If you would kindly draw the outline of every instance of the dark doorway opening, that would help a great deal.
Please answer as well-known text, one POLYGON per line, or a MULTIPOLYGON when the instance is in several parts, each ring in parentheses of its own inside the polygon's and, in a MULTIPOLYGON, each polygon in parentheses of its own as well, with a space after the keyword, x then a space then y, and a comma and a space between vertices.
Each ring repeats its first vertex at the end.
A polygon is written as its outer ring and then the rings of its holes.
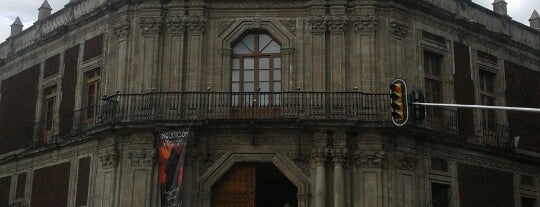
POLYGON ((297 199, 296 195, 298 190, 296 186, 276 167, 271 163, 238 163, 233 166, 216 182, 212 188, 212 207, 228 207, 232 206, 253 207, 297 207, 297 199))
POLYGON ((271 163, 265 163, 261 164, 257 164, 256 169, 256 207, 284 207, 286 203, 292 206, 296 206, 297 202, 297 187, 285 177, 285 175, 271 163))
POLYGON ((432 206, 435 207, 449 207, 450 205, 450 185, 441 184, 437 183, 433 183, 431 184, 432 198, 432 206))

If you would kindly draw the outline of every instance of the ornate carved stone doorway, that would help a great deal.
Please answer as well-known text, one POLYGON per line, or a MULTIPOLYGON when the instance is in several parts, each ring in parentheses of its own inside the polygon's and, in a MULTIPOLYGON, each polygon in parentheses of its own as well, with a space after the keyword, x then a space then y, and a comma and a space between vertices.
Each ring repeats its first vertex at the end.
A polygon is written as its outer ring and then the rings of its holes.
POLYGON ((231 206, 240 207, 281 207, 287 204, 291 206, 296 206, 298 202, 296 196, 298 189, 291 181, 286 178, 284 174, 271 163, 236 163, 216 182, 212 188, 212 207, 227 207, 231 206))
POLYGON ((223 193, 228 192, 227 188, 234 188, 248 199, 248 204, 237 205, 235 204, 228 206, 246 206, 263 207, 272 205, 280 207, 286 205, 282 202, 294 202, 290 205, 300 207, 308 207, 311 189, 309 181, 302 172, 297 169, 288 159, 277 153, 237 153, 227 152, 210 167, 202 176, 200 181, 201 189, 200 194, 201 198, 199 207, 225 206, 214 202, 233 197, 219 197, 225 194, 213 194, 217 192, 223 193), (236 185, 224 185, 224 183, 239 182, 244 184, 244 188, 236 185), (234 174, 242 174, 250 176, 239 176, 234 174), (249 189, 252 193, 245 193, 249 189), (271 203, 264 203, 271 199, 271 203), (273 204, 274 201, 282 204, 273 204), (238 179, 241 181, 234 181, 238 179))

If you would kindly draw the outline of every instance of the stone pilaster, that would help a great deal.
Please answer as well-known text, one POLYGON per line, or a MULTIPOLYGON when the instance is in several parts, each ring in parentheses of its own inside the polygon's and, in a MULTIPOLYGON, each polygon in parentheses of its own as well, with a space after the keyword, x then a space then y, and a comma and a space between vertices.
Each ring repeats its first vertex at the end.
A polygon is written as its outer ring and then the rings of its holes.
POLYGON ((325 16, 312 16, 309 20, 309 28, 312 35, 312 44, 311 48, 312 58, 312 73, 310 73, 311 77, 306 77, 306 90, 319 91, 324 91, 326 79, 325 74, 325 59, 326 48, 325 41, 326 37, 325 35, 327 28, 327 21, 325 16))
POLYGON ((138 92, 148 91, 152 89, 157 89, 158 80, 160 64, 159 53, 160 48, 159 45, 159 37, 162 25, 161 18, 160 16, 144 16, 139 18, 139 25, 141 33, 141 38, 140 45, 141 51, 140 53, 141 57, 140 59, 139 74, 132 74, 138 77, 134 79, 141 82, 136 84, 135 90, 138 90, 138 92))
POLYGON ((346 16, 329 16, 328 21, 328 28, 330 32, 330 45, 333 46, 329 48, 330 50, 330 66, 329 70, 330 78, 330 91, 344 91, 346 82, 345 77, 346 66, 345 55, 345 47, 346 49, 345 40, 345 33, 347 26, 348 21, 346 16))
POLYGON ((353 36, 354 45, 358 45, 358 47, 352 47, 352 53, 354 58, 351 58, 352 67, 349 74, 347 74, 348 80, 348 89, 357 88, 363 92, 373 92, 377 91, 375 86, 378 85, 378 81, 380 77, 378 71, 376 71, 376 33, 378 22, 374 16, 358 16, 351 18, 352 29, 354 30, 353 36))
POLYGON ((183 69, 184 59, 179 57, 184 57, 185 38, 185 34, 187 22, 187 18, 184 16, 169 16, 166 21, 166 25, 169 32, 168 42, 171 44, 164 46, 169 50, 164 54, 166 62, 164 64, 164 68, 162 78, 163 81, 162 84, 163 89, 167 91, 183 91, 185 81, 183 75, 183 69))
POLYGON ((344 132, 335 132, 332 137, 333 143, 333 147, 330 153, 333 162, 334 168, 333 186, 334 194, 333 196, 334 200, 334 206, 345 206, 345 185, 344 172, 343 165, 348 155, 348 151, 346 147, 347 143, 347 134, 344 132))
POLYGON ((113 27, 113 31, 118 42, 118 60, 116 74, 116 78, 115 87, 117 91, 126 92, 129 84, 129 78, 127 78, 129 62, 129 37, 131 26, 128 14, 121 14, 117 19, 113 27))
POLYGON ((313 138, 315 143, 314 149, 311 154, 311 158, 316 169, 315 182, 315 207, 325 207, 326 205, 326 162, 329 154, 329 150, 327 146, 327 133, 316 132, 313 138))
POLYGON ((187 83, 186 90, 189 91, 199 91, 200 89, 201 74, 203 74, 202 68, 203 48, 203 41, 206 24, 206 19, 201 16, 192 16, 187 19, 187 23, 188 35, 187 41, 188 46, 186 79, 187 83))

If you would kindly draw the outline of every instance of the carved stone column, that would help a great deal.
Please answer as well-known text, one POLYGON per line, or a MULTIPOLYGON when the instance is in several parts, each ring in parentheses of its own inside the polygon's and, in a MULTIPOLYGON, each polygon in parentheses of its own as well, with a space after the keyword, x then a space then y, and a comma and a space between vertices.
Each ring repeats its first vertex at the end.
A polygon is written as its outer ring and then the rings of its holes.
POLYGON ((325 40, 325 35, 327 28, 327 21, 324 16, 312 16, 309 20, 309 28, 312 35, 312 47, 311 45, 312 53, 312 72, 306 74, 306 84, 306 90, 321 91, 325 91, 325 84, 326 80, 325 73, 325 55, 326 51, 325 40))
POLYGON ((344 163, 348 153, 346 146, 347 136, 345 132, 337 132, 333 134, 333 148, 330 153, 331 154, 334 167, 333 187, 334 193, 334 204, 333 206, 337 207, 341 207, 345 206, 345 185, 343 163, 344 163))
POLYGON ((186 79, 187 83, 186 88, 187 91, 199 91, 200 89, 201 74, 203 73, 202 69, 203 47, 203 43, 204 33, 206 25, 206 19, 201 16, 192 16, 187 19, 188 37, 188 47, 187 62, 186 79))
POLYGON ((119 185, 118 176, 120 170, 117 166, 118 160, 118 156, 116 152, 112 149, 105 149, 100 151, 98 157, 98 163, 99 163, 96 177, 95 192, 94 203, 99 203, 105 206, 114 206, 117 201, 117 193, 119 185))
POLYGON ((327 134, 320 132, 315 133, 313 138, 315 143, 315 148, 311 154, 311 158, 316 169, 315 182, 315 207, 325 207, 326 205, 326 161, 329 153, 329 149, 327 147, 327 134))
POLYGON ((129 78, 127 78, 128 71, 129 55, 129 40, 130 26, 130 22, 128 14, 120 14, 117 20, 113 27, 113 30, 118 42, 118 61, 117 65, 115 86, 116 90, 123 92, 127 92, 127 87, 129 84, 129 78))

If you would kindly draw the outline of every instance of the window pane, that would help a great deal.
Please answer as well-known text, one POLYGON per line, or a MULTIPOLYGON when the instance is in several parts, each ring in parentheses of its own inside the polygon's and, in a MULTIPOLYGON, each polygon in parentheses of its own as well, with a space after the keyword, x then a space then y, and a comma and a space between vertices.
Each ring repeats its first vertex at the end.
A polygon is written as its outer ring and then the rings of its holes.
POLYGON ((281 68, 281 58, 274 58, 273 61, 273 68, 278 69, 276 68, 281 68))
POLYGON ((244 72, 244 81, 254 81, 254 70, 247 70, 245 71, 244 72))
POLYGON ((239 77, 239 71, 237 70, 233 71, 232 72, 232 81, 239 81, 240 80, 239 77))
POLYGON ((276 70, 273 71, 273 80, 276 81, 280 81, 281 79, 281 70, 276 69, 276 70))
POLYGON ((259 37, 259 43, 260 47, 259 52, 261 52, 264 47, 269 44, 272 39, 266 34, 260 34, 259 37))
POLYGON ((259 81, 268 81, 270 80, 269 73, 271 71, 267 70, 260 70, 259 73, 259 81))
POLYGON ((269 82, 260 82, 259 84, 260 92, 268 92, 270 91, 270 87, 269 82))
POLYGON ((233 70, 237 70, 240 69, 240 59, 238 58, 233 58, 232 63, 232 68, 233 70))
POLYGON ((239 92, 239 83, 237 82, 233 82, 235 83, 232 83, 231 87, 231 91, 234 92, 239 92))
POLYGON ((243 43, 239 43, 235 45, 233 49, 233 54, 250 54, 252 53, 243 43))
POLYGON ((271 42, 260 52, 265 53, 280 53, 280 46, 274 41, 271 42))
POLYGON ((251 54, 254 50, 254 35, 252 34, 248 35, 241 41, 242 45, 243 43, 250 51, 251 54))
POLYGON ((254 83, 252 82, 248 82, 244 83, 244 92, 254 92, 254 83))
POLYGON ((244 61, 244 69, 246 70, 250 70, 254 69, 254 59, 252 58, 245 58, 244 61))
POLYGON ((281 82, 274 82, 274 85, 273 92, 280 92, 281 90, 281 82))
POLYGON ((268 69, 270 68, 269 59, 270 58, 260 58, 259 61, 259 69, 268 69))

